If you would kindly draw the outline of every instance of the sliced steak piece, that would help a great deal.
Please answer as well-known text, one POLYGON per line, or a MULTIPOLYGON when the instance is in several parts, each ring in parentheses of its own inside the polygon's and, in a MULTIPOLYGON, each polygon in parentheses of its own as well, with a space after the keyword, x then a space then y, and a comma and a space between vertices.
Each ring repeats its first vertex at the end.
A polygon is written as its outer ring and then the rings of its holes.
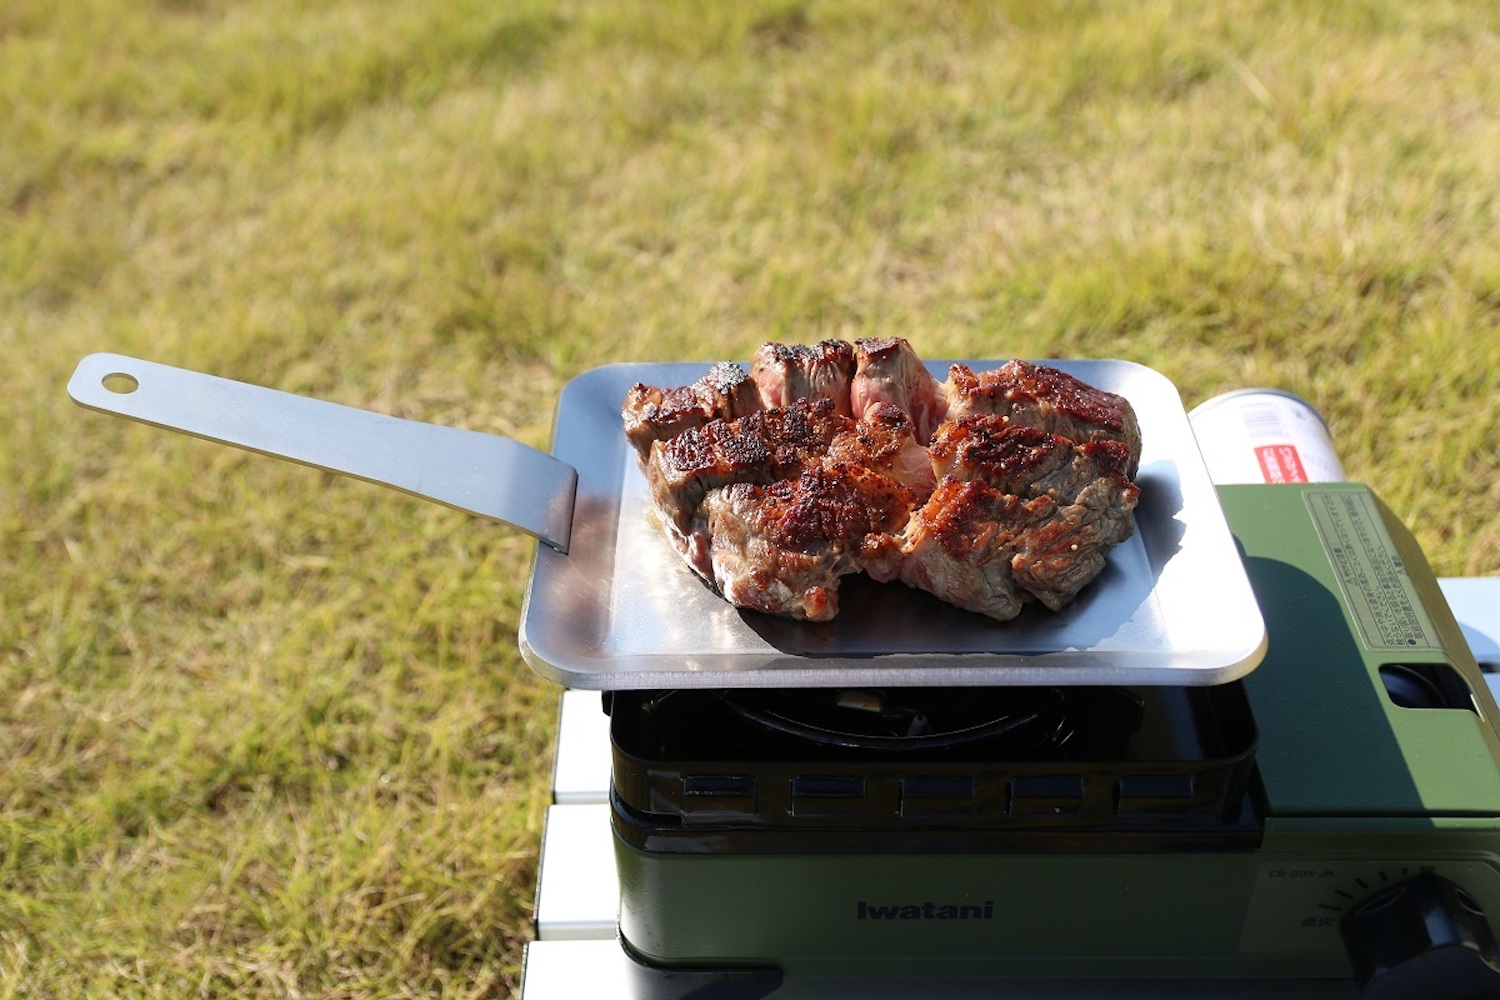
POLYGON ((1062 504, 1072 503, 1086 485, 1103 476, 1123 476, 1130 457, 1126 445, 1116 441, 1089 442, 1081 445, 1064 436, 1012 422, 1009 417, 986 414, 973 414, 944 421, 934 436, 929 451, 937 475, 981 480, 1005 493, 1028 497, 1050 494, 1062 504))
POLYGON ((647 460, 653 442, 673 438, 689 428, 700 427, 714 420, 733 420, 761 409, 760 395, 754 383, 741 366, 727 361, 713 366, 705 376, 689 386, 665 389, 636 383, 628 392, 621 410, 626 437, 643 462, 647 460))
POLYGON ((863 418, 853 423, 851 429, 836 436, 830 444, 827 455, 829 462, 858 463, 889 476, 916 492, 921 500, 931 493, 936 481, 929 451, 917 442, 911 419, 901 410, 891 404, 877 403, 868 409, 863 418))
POLYGON ((900 535, 871 538, 866 546, 865 565, 870 577, 882 581, 897 580, 932 594, 959 607, 1005 621, 1017 616, 1031 596, 1015 581, 1012 562, 1027 533, 1047 523, 1057 510, 1057 504, 1049 495, 1027 500, 999 491, 978 480, 941 479, 929 500, 913 515, 900 535))
POLYGON ((1133 478, 1140 460, 1141 440, 1138 419, 1125 397, 1097 388, 1054 368, 1017 359, 978 375, 965 365, 952 364, 948 381, 944 384, 948 415, 956 417, 972 414, 989 414, 1008 417, 1015 423, 1031 426, 1082 442, 1108 440, 1123 442, 1129 453, 1126 475, 1133 478))
POLYGON ((1018 548, 1012 564, 1016 585, 1036 597, 1048 608, 1057 612, 1104 569, 1108 550, 1133 534, 1132 512, 1138 503, 1139 488, 1119 475, 1096 478, 1081 491, 1074 503, 1060 507, 1051 518, 1030 528, 1018 548))
POLYGON ((835 340, 824 340, 812 346, 765 343, 752 357, 749 376, 756 385, 762 405, 766 408, 787 406, 795 400, 827 398, 834 401, 836 412, 850 417, 850 384, 855 371, 854 347, 849 342, 835 340))
POLYGON ((856 418, 863 418, 875 405, 891 404, 910 416, 918 443, 925 445, 936 427, 945 416, 947 404, 942 383, 934 379, 919 356, 904 338, 868 338, 854 341, 857 366, 850 388, 852 412, 856 418))
POLYGON ((1003 621, 1014 618, 1033 597, 1055 612, 1060 609, 1103 570, 1109 549, 1133 534, 1131 515, 1140 494, 1136 486, 1116 473, 1095 479, 1083 487, 1074 503, 1061 503, 1047 492, 1029 499, 995 489, 984 482, 945 477, 899 534, 868 538, 863 561, 870 577, 883 581, 899 580, 960 607, 1003 621))
POLYGON ((654 441, 644 470, 656 510, 670 526, 679 531, 687 530, 704 495, 710 490, 735 483, 765 483, 796 476, 807 467, 820 463, 834 437, 851 429, 853 421, 834 412, 834 404, 827 400, 797 401, 789 406, 755 412, 736 420, 715 420, 698 427, 690 427, 671 439, 654 441))
POLYGON ((840 577, 861 571, 865 538, 871 534, 900 531, 916 498, 896 481, 861 466, 837 463, 805 472, 801 476, 764 485, 738 483, 710 492, 701 505, 709 537, 712 579, 732 605, 811 621, 827 621, 838 613, 837 592, 840 577))

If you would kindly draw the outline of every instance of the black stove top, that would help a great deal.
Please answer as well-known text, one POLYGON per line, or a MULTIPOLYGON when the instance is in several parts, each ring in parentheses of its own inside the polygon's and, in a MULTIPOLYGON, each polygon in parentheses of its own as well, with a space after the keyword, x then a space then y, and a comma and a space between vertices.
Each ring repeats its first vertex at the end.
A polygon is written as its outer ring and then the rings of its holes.
POLYGON ((1256 729, 1240 684, 1213 687, 1169 688, 1077 687, 1037 688, 734 689, 615 692, 605 696, 611 718, 615 822, 624 837, 663 850, 862 850, 898 843, 922 848, 1019 849, 1045 834, 1054 848, 1060 835, 1077 835, 1089 850, 1128 850, 1254 842, 1258 828, 1246 796, 1254 768, 1256 729))

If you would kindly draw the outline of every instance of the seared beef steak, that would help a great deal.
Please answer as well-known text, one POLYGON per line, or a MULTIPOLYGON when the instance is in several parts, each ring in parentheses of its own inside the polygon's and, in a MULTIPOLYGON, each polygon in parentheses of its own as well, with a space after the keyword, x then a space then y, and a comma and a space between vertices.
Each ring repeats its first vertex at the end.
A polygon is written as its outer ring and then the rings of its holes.
POLYGON ((1139 426, 1133 410, 1124 398, 1098 389, 1055 369, 1022 360, 1013 360, 994 370, 977 374, 964 365, 951 365, 947 389, 947 416, 956 417, 977 413, 1007 417, 1013 422, 1063 435, 1077 441, 1119 441, 1125 445, 1130 455, 1126 475, 1134 476, 1139 460, 1141 443, 1139 426))
POLYGON ((1031 527, 1012 561, 1012 566, 1018 586, 1054 611, 1060 610, 1104 568, 1108 550, 1134 533, 1131 515, 1137 504, 1139 491, 1135 484, 1120 477, 1102 477, 1088 484, 1071 504, 1059 507, 1055 514, 1044 523, 1031 527))
POLYGON ((851 408, 854 415, 862 418, 879 404, 890 404, 905 412, 911 418, 918 441, 925 444, 944 416, 947 408, 943 385, 933 378, 920 358, 903 338, 873 338, 855 341, 856 369, 851 385, 851 408))
POLYGON ((944 478, 900 534, 870 539, 866 547, 866 570, 872 578, 881 581, 898 580, 958 606, 1004 621, 1016 616, 1030 597, 1016 584, 1013 563, 1029 531, 1048 522, 1058 504, 1047 495, 1030 501, 997 491, 981 482, 944 478))
POLYGON ((827 400, 798 400, 787 406, 758 411, 736 420, 716 420, 686 430, 672 438, 653 442, 644 467, 655 507, 668 522, 679 529, 688 525, 707 491, 740 482, 765 483, 791 478, 821 461, 835 438, 854 429, 854 421, 834 412, 834 404, 827 400))
POLYGON ((1140 456, 1140 428, 1128 401, 1046 366, 1017 360, 983 373, 953 364, 947 383, 935 380, 905 339, 883 338, 852 342, 824 341, 811 347, 768 344, 755 353, 749 377, 736 364, 720 363, 695 385, 671 390, 640 385, 631 388, 622 412, 628 437, 639 453, 656 512, 684 560, 736 606, 820 622, 836 615, 838 581, 853 572, 920 588, 963 608, 1007 621, 1033 600, 1058 611, 1103 570, 1108 550, 1131 535, 1139 490, 1132 481, 1140 456))
POLYGON ((791 617, 823 622, 836 615, 838 578, 863 569, 862 550, 869 535, 901 530, 908 518, 917 495, 890 478, 857 465, 837 463, 764 486, 742 483, 711 492, 704 502, 713 578, 731 604, 791 617))
POLYGON ((930 493, 935 484, 934 467, 928 452, 916 439, 911 419, 901 410, 889 404, 878 404, 871 407, 859 421, 852 421, 849 429, 835 436, 829 446, 827 457, 830 461, 862 464, 889 476, 923 496, 930 493))
POLYGON ((831 399, 841 415, 850 416, 850 383, 855 371, 854 346, 844 341, 825 340, 813 346, 767 343, 757 351, 751 362, 750 377, 758 391, 761 405, 767 408, 785 406, 797 400, 831 399))
POLYGON ((733 419, 761 408, 760 396, 754 383, 737 364, 725 362, 716 365, 700 380, 689 386, 666 389, 637 384, 630 389, 622 411, 627 438, 644 461, 654 441, 672 439, 687 429, 703 426, 714 419, 733 419))
POLYGON ((1004 492, 1030 497, 1048 494, 1061 501, 1072 502, 1088 484, 1099 478, 1118 477, 1124 479, 1131 460, 1125 444, 1114 441, 1090 442, 1079 445, 1065 436, 1010 422, 1008 418, 984 415, 953 418, 941 425, 928 450, 937 474, 963 479, 979 479, 1004 492))

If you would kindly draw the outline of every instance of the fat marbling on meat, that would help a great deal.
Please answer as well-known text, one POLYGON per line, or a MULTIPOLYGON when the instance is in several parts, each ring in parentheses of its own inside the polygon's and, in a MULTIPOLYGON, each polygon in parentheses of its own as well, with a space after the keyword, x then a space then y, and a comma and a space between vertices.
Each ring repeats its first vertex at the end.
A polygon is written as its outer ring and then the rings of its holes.
POLYGON ((1129 401, 1046 366, 1016 360, 984 373, 953 364, 946 382, 937 381, 904 338, 874 338, 852 342, 824 341, 812 347, 766 344, 756 354, 748 377, 735 364, 720 364, 694 386, 675 389, 634 386, 621 412, 667 536, 689 566, 736 606, 799 619, 824 621, 837 614, 839 580, 862 571, 878 581, 898 581, 994 619, 1009 620, 1033 600, 1058 611, 1101 572, 1110 549, 1131 535, 1139 489, 1132 480, 1140 455, 1140 429, 1129 401))

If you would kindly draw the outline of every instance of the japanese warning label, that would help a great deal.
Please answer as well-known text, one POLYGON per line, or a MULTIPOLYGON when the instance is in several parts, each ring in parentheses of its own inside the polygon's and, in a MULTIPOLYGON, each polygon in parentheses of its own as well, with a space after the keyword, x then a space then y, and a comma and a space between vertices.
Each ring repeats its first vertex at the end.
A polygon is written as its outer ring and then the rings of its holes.
POLYGON ((1374 498, 1365 491, 1311 491, 1304 494, 1315 527, 1335 573, 1344 598, 1366 647, 1372 650, 1434 651, 1441 648, 1434 628, 1417 595, 1416 590, 1384 524, 1374 498))

